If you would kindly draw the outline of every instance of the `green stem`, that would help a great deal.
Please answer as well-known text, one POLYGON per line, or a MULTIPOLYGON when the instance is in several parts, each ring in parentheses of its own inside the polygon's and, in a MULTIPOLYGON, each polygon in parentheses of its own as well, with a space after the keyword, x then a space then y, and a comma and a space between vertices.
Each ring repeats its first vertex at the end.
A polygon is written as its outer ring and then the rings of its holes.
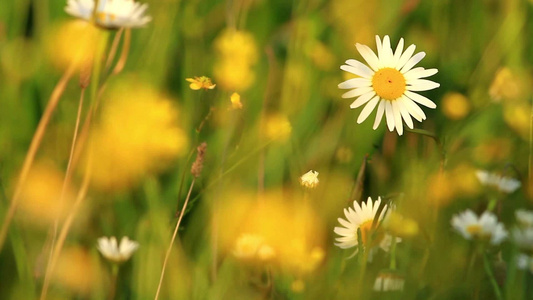
POLYGON ((433 133, 429 131, 422 129, 411 129, 407 128, 405 129, 408 133, 409 132, 422 135, 430 138, 433 139, 439 148, 441 156, 441 169, 443 168, 446 162, 446 152, 444 148, 444 146, 441 140, 433 133))
POLYGON ((110 290, 109 295, 109 299, 111 300, 115 298, 117 288, 116 290, 119 267, 117 264, 113 263, 112 266, 112 274, 110 290))
POLYGON ((396 259, 396 236, 392 236, 391 246, 390 253, 391 258, 390 263, 390 269, 392 270, 396 270, 397 266, 396 259))
POLYGON ((491 268, 490 263, 486 254, 483 254, 484 267, 486 272, 489 277, 489 279, 496 295, 497 300, 502 300, 502 292, 501 294, 500 288, 495 278, 491 268))

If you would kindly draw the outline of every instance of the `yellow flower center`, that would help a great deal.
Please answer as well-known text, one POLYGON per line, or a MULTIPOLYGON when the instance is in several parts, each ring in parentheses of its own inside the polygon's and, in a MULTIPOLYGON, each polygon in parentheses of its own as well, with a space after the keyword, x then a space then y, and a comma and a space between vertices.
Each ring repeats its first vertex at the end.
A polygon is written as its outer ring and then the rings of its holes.
POLYGON ((110 14, 102 12, 96 12, 96 15, 95 15, 98 20, 99 21, 104 22, 108 20, 113 21, 116 19, 116 15, 114 14, 110 14))
POLYGON ((466 228, 466 231, 471 234, 471 235, 476 236, 480 235, 481 231, 481 226, 480 226, 476 224, 475 225, 471 225, 466 228))
POLYGON ((384 99, 391 101, 398 98, 405 92, 406 88, 406 82, 405 78, 401 72, 393 68, 384 68, 379 70, 373 75, 372 80, 372 85, 377 95, 384 99))
POLYGON ((372 219, 362 223, 359 227, 361 232, 361 239, 363 243, 363 244, 367 244, 368 239, 368 235, 371 233, 373 222, 373 220, 372 219))

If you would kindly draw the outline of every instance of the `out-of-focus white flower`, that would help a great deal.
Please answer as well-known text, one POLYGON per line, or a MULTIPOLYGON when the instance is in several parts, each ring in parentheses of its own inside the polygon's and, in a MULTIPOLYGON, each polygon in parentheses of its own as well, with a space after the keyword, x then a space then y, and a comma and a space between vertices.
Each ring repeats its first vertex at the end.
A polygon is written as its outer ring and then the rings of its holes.
POLYGON ((336 238, 337 243, 334 244, 343 249, 354 247, 358 245, 358 230, 360 230, 362 243, 366 244, 368 238, 374 229, 374 219, 377 218, 376 226, 382 220, 387 209, 387 205, 385 205, 378 217, 377 213, 381 203, 381 199, 379 196, 377 201, 373 202, 373 200, 369 197, 366 203, 359 205, 358 201, 354 201, 354 210, 350 206, 348 209, 344 209, 344 213, 347 219, 337 218, 342 227, 335 227, 334 232, 341 236, 336 238))
POLYGON ((402 37, 394 53, 392 49, 389 36, 384 36, 383 41, 376 35, 377 55, 366 45, 356 44, 357 49, 366 62, 368 66, 354 59, 347 60, 345 65, 340 68, 359 77, 350 79, 339 84, 338 87, 342 89, 352 89, 341 96, 345 98, 359 97, 349 106, 353 109, 365 105, 358 118, 356 123, 363 123, 377 106, 376 117, 373 128, 376 130, 385 114, 388 128, 391 132, 396 128, 399 135, 403 135, 403 123, 413 130, 413 117, 420 122, 427 117, 418 104, 431 108, 437 108, 433 101, 415 92, 431 90, 437 88, 440 84, 423 78, 431 76, 437 73, 438 69, 425 69, 421 67, 413 67, 425 57, 425 52, 414 53, 416 46, 411 44, 404 52, 404 41, 402 37))
POLYGON ((521 227, 533 227, 533 211, 530 211, 522 209, 518 209, 515 213, 515 216, 518 222, 521 227))
POLYGON ((301 181, 301 185, 308 188, 313 188, 317 186, 319 182, 318 177, 319 173, 316 171, 311 170, 301 176, 300 181, 301 181))
POLYGON ((533 253, 533 227, 527 227, 525 228, 515 228, 512 232, 513 239, 520 249, 533 253))
POLYGON ((530 256, 523 253, 520 253, 517 257, 516 259, 517 267, 522 270, 529 270, 529 272, 533 273, 533 257, 530 256))
POLYGON ((132 0, 99 0, 96 12, 94 12, 95 0, 68 0, 65 10, 68 14, 79 18, 88 21, 94 20, 95 24, 101 27, 109 29, 115 29, 123 27, 128 28, 142 27, 151 21, 151 17, 144 14, 149 5, 138 3, 132 0))
POLYGON ((521 186, 521 182, 513 178, 507 177, 502 176, 494 173, 490 173, 484 170, 479 170, 475 173, 477 177, 482 184, 486 186, 491 186, 496 188, 500 191, 506 193, 511 193, 517 190, 521 186))
POLYGON ((102 237, 98 239, 98 243, 97 247, 103 256, 109 260, 116 263, 120 263, 128 260, 137 249, 138 249, 139 245, 137 242, 131 240, 126 236, 122 238, 119 245, 117 244, 117 240, 114 236, 109 238, 107 237, 102 237))
POLYGON ((377 277, 374 283, 374 288, 373 286, 374 291, 383 292, 397 291, 401 291, 404 289, 405 279, 400 275, 388 272, 381 272, 377 277))
POLYGON ((490 241, 491 244, 496 245, 501 243, 508 236, 508 232, 505 229, 502 223, 499 223, 496 217, 493 213, 486 211, 479 217, 469 209, 457 215, 454 215, 451 221, 452 226, 466 239, 470 240, 473 239, 484 240, 490 241))

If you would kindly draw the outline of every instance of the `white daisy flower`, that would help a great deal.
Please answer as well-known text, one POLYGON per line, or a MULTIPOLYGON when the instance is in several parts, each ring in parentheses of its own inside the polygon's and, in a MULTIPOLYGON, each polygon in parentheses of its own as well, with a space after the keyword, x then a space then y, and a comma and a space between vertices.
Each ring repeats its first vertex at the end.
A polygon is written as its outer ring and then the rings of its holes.
POLYGON ((97 248, 105 258, 116 263, 120 263, 128 260, 137 249, 138 249, 139 245, 137 242, 131 240, 127 237, 123 237, 120 242, 119 246, 115 237, 114 236, 109 238, 107 237, 102 237, 98 239, 98 243, 97 248))
POLYGON ((381 272, 377 277, 374 283, 373 290, 379 292, 402 291, 404 288, 405 281, 404 277, 394 273, 388 272, 381 272))
POLYGON ((494 173, 490 173, 484 170, 479 170, 475 173, 477 177, 482 184, 486 186, 490 186, 496 188, 500 191, 506 193, 511 193, 517 190, 521 186, 521 182, 513 178, 502 176, 498 174, 494 173))
POLYGON ((515 212, 515 216, 520 226, 525 227, 533 227, 533 211, 530 211, 522 209, 519 209, 515 212))
POLYGON ((502 223, 499 223, 496 217, 493 213, 486 211, 479 217, 471 210, 467 210, 462 213, 453 216, 451 223, 455 230, 459 232, 466 239, 470 240, 472 239, 487 240, 494 245, 500 244, 508 236, 508 232, 505 229, 502 223))
MULTIPOLYGON (((335 245, 343 249, 354 247, 358 245, 358 228, 362 234, 361 239, 365 245, 366 244, 369 234, 372 234, 374 219, 377 219, 376 225, 381 222, 387 209, 387 205, 385 205, 377 217, 377 213, 381 203, 380 196, 375 202, 369 197, 366 203, 362 203, 360 207, 358 202, 354 200, 354 210, 350 206, 348 209, 344 209, 344 213, 347 219, 338 218, 339 223, 344 227, 335 227, 334 232, 342 237, 336 237, 337 244, 336 242, 335 245)), ((381 243, 384 238, 383 236, 379 241, 373 241, 381 243)), ((390 240, 388 243, 384 243, 384 246, 390 245, 390 240)))
POLYGON ((386 115, 386 122, 390 132, 396 128, 399 135, 403 135, 403 121, 409 128, 413 129, 412 117, 421 122, 427 118, 425 114, 418 104, 431 108, 436 108, 436 104, 429 99, 414 92, 434 89, 440 86, 438 83, 424 79, 437 73, 438 69, 425 69, 421 67, 412 68, 425 57, 425 52, 420 52, 414 55, 416 45, 411 45, 403 52, 404 40, 401 38, 394 53, 391 48, 389 36, 385 36, 382 43, 378 35, 376 36, 377 50, 377 56, 367 45, 356 44, 357 49, 366 62, 368 66, 354 59, 347 60, 346 65, 342 65, 340 69, 359 76, 359 78, 350 79, 339 84, 340 89, 352 89, 343 94, 343 98, 359 97, 349 106, 353 109, 366 104, 356 122, 361 124, 377 106, 377 113, 373 128, 376 129, 382 120, 383 115, 386 115))
POLYGON ((523 253, 520 253, 517 257, 516 259, 517 267, 522 270, 529 270, 529 272, 533 273, 533 258, 530 256, 523 253))
POLYGON ((302 186, 309 188, 313 188, 317 186, 319 182, 318 177, 319 173, 316 171, 310 170, 310 171, 301 176, 300 181, 302 186))
POLYGON ((99 0, 96 12, 94 14, 95 0, 68 0, 65 11, 69 14, 87 21, 95 20, 96 25, 109 29, 114 29, 122 27, 130 28, 141 27, 151 21, 151 17, 144 14, 149 5, 135 2, 132 0, 99 0))
POLYGON ((513 239, 520 249, 528 251, 533 253, 533 227, 528 227, 526 228, 514 228, 512 232, 513 238, 513 239))

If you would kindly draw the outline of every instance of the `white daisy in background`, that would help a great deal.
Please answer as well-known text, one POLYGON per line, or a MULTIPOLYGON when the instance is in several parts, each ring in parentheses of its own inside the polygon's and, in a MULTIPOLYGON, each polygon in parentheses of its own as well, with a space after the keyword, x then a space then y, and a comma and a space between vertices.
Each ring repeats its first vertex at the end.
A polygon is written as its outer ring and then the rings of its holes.
POLYGON ((404 288, 405 281, 404 277, 400 275, 393 272, 380 272, 376 278, 373 288, 374 291, 381 292, 402 291, 404 288))
POLYGON ((120 263, 128 260, 137 249, 138 249, 139 245, 137 242, 131 240, 127 237, 123 237, 120 242, 120 245, 117 244, 117 240, 114 236, 109 238, 107 237, 102 237, 98 239, 98 243, 97 247, 103 256, 109 260, 116 263, 120 263))
POLYGON ((533 227, 527 227, 525 228, 514 228, 512 232, 513 239, 517 245, 521 250, 524 250, 533 253, 533 227))
POLYGON ((65 11, 69 14, 87 21, 95 20, 96 25, 109 29, 115 29, 123 27, 128 28, 142 27, 151 21, 151 17, 144 14, 149 5, 137 3, 132 0, 99 0, 96 12, 94 14, 95 0, 68 0, 65 11))
POLYGON ((520 253, 516 258, 517 267, 522 270, 527 270, 532 273, 533 273, 533 257, 530 256, 522 253, 520 253))
MULTIPOLYGON (((373 232, 375 228, 374 221, 377 217, 376 226, 381 222, 387 210, 387 205, 384 206, 379 215, 377 215, 381 202, 380 196, 375 202, 369 197, 366 202, 359 205, 358 201, 354 201, 354 210, 350 206, 348 209, 344 209, 344 213, 347 219, 337 218, 342 227, 335 227, 334 232, 341 236, 336 238, 337 243, 334 244, 343 249, 345 249, 358 246, 358 228, 360 231, 363 244, 367 243, 368 238, 373 232)), ((390 239, 387 243, 387 239, 382 235, 378 240, 372 241, 379 243, 381 247, 381 242, 385 241, 383 246, 387 249, 387 244, 390 248, 390 239)))
POLYGON ((511 193, 517 190, 521 186, 521 182, 513 178, 502 176, 498 174, 494 173, 490 173, 484 170, 479 170, 475 173, 477 177, 482 184, 486 186, 490 186, 496 188, 500 191, 506 193, 511 193))
POLYGON ((474 239, 490 241, 491 244, 496 245, 501 243, 508 236, 508 232, 505 229, 502 223, 499 223, 496 217, 493 213, 486 211, 479 217, 469 209, 457 215, 454 215, 451 221, 451 223, 455 230, 459 232, 464 238, 469 240, 474 239))
POLYGON ((429 99, 414 92, 434 89, 440 86, 438 83, 424 79, 437 73, 438 69, 425 69, 421 67, 412 68, 425 57, 425 52, 420 52, 414 55, 416 45, 411 45, 403 52, 404 40, 401 38, 394 53, 391 48, 389 36, 385 36, 382 43, 378 35, 376 36, 377 50, 377 56, 367 45, 356 44, 357 49, 366 62, 368 66, 354 59, 347 60, 346 65, 342 65, 341 69, 356 75, 360 77, 347 80, 339 84, 339 88, 352 90, 342 94, 343 98, 359 97, 349 106, 353 109, 366 104, 356 122, 361 124, 377 106, 377 113, 373 128, 376 129, 385 114, 388 128, 391 132, 396 128, 399 135, 403 135, 403 121, 409 128, 413 129, 412 117, 421 122, 426 119, 426 115, 418 105, 420 104, 429 108, 436 108, 436 104, 429 99))
POLYGON ((300 179, 301 185, 307 188, 314 188, 317 186, 319 182, 318 177, 319 173, 316 171, 310 170, 310 171, 301 176, 300 179))
POLYGON ((518 222, 521 227, 533 227, 533 211, 523 210, 525 209, 517 209, 519 210, 515 211, 515 216, 518 222))

